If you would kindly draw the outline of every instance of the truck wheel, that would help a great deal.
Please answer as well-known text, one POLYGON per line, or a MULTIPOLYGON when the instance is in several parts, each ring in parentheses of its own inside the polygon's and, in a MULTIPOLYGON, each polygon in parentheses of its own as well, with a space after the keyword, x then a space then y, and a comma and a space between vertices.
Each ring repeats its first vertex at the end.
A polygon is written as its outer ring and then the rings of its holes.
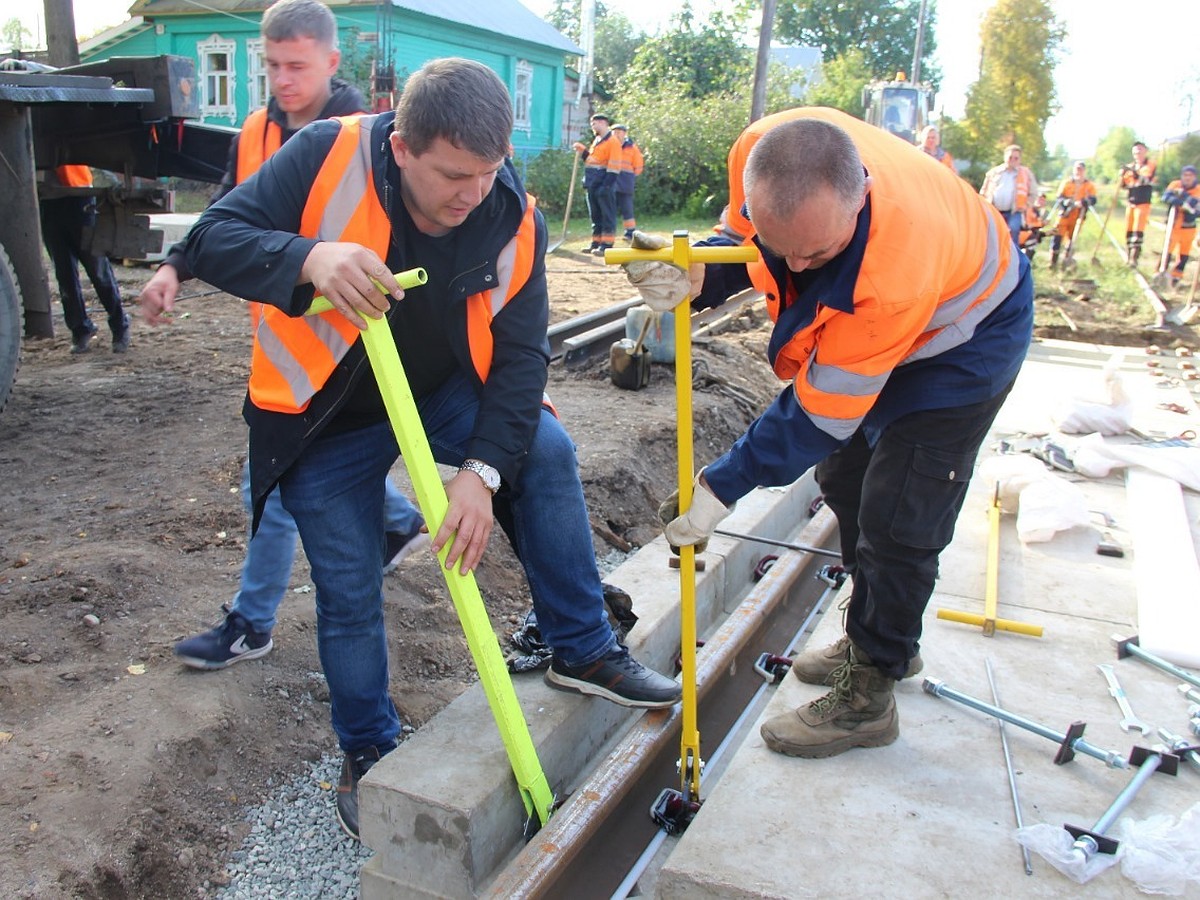
POLYGON ((5 407, 19 367, 22 336, 23 305, 20 290, 10 261, 4 249, 0 246, 0 412, 5 407))

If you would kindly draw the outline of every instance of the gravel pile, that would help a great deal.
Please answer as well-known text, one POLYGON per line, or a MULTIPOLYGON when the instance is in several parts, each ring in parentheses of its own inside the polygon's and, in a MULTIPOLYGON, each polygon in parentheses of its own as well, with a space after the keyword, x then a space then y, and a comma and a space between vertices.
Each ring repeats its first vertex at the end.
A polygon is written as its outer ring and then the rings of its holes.
POLYGON ((287 898, 291 900, 356 899, 359 893, 359 869, 373 854, 368 848, 348 837, 339 826, 335 813, 335 794, 342 756, 327 755, 312 766, 309 774, 298 776, 280 788, 272 799, 246 813, 252 829, 242 846, 230 856, 226 871, 231 877, 229 884, 220 888, 204 885, 219 900, 246 900, 250 898, 287 898))

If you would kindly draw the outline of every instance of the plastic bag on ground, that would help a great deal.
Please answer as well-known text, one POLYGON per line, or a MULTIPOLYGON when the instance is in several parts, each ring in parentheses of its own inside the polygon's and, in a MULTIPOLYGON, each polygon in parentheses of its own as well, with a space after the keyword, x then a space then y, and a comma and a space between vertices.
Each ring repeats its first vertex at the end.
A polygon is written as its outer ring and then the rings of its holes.
POLYGON ((1097 853, 1085 862, 1082 856, 1072 850, 1074 839, 1063 827, 1043 823, 1016 829, 1016 838, 1019 843, 1042 857, 1059 871, 1079 884, 1084 884, 1106 869, 1116 864, 1119 855, 1097 853))
POLYGON ((1123 875, 1132 880, 1142 892, 1174 896, 1200 891, 1200 803, 1196 803, 1176 821, 1172 815, 1156 815, 1140 821, 1124 819, 1119 823, 1119 838, 1121 842, 1118 854, 1123 875))
POLYGON ((1058 431, 1069 434, 1088 434, 1097 432, 1108 435, 1124 434, 1132 425, 1133 403, 1125 388, 1119 369, 1124 357, 1120 353, 1111 357, 1103 368, 1104 400, 1073 398, 1062 405, 1052 416, 1058 431))
POLYGON ((1126 444, 1109 443, 1099 434, 1090 434, 1078 441, 1073 455, 1076 471, 1089 477, 1100 478, 1105 477, 1114 469, 1137 465, 1172 479, 1189 489, 1200 492, 1200 447, 1149 447, 1126 444))

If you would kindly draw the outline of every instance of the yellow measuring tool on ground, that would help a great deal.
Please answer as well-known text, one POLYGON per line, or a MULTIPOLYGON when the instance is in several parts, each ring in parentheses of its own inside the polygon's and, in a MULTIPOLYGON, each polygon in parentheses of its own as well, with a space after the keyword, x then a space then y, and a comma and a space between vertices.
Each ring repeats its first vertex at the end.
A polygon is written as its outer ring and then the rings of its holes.
MULTIPOLYGON (((528 816, 527 837, 541 825, 547 821, 553 808, 553 796, 543 771, 473 573, 460 574, 458 567, 448 568, 446 564, 449 544, 439 553, 441 567, 487 699, 505 747, 528 816)), ((436 532, 448 509, 448 500, 386 317, 366 318, 368 326, 361 336, 420 508, 431 534, 436 532)), ((395 274, 396 281, 405 290, 426 283, 426 272, 419 268, 395 274)), ((334 309, 327 299, 317 296, 306 314, 314 314, 334 309)))
MULTIPOLYGON (((682 710, 680 769, 683 800, 697 805, 700 800, 701 757, 697 722, 695 556, 694 546, 680 547, 682 710)), ((690 301, 688 295, 675 308, 675 373, 677 412, 677 461, 679 488, 679 513, 685 513, 691 505, 694 473, 690 301)), ((605 263, 620 264, 636 261, 658 261, 673 264, 687 272, 692 263, 746 263, 757 259, 757 250, 754 246, 725 247, 690 247, 688 231, 675 231, 671 247, 655 250, 610 249, 605 252, 605 263)))
POLYGON ((989 527, 985 589, 985 615, 980 615, 941 608, 937 609, 937 618, 982 627, 984 636, 994 636, 996 629, 1038 637, 1043 635, 1043 627, 1017 621, 997 618, 996 614, 998 602, 1000 530, 1001 506, 998 482, 994 488, 988 511, 989 527))

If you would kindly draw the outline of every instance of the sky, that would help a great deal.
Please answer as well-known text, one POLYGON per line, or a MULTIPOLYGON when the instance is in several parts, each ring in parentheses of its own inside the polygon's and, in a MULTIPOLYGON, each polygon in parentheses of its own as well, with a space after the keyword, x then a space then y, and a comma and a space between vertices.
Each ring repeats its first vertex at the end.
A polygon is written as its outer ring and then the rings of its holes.
MULTIPOLYGON (((1200 127, 1200 95, 1194 98, 1196 109, 1190 110, 1183 98, 1183 84, 1190 84, 1193 95, 1200 94, 1200 59, 1188 49, 1195 45, 1169 26, 1183 7, 1183 0, 1141 0, 1136 5, 1136 23, 1122 24, 1132 18, 1131 7, 1111 0, 1051 0, 1057 15, 1069 31, 1055 77, 1061 111, 1049 121, 1046 136, 1049 150, 1062 143, 1072 157, 1087 158, 1112 127, 1127 124, 1153 149, 1165 139, 1200 127), (1175 34, 1175 48, 1166 47, 1163 38, 1175 34)), ((937 103, 948 116, 961 117, 966 91, 977 76, 980 22, 994 0, 939 0, 937 18, 937 60, 944 75, 937 103)), ((662 29, 682 6, 684 0, 604 0, 609 8, 624 14, 639 27, 651 33, 662 29)), ((75 0, 76 32, 86 36, 125 20, 132 0, 75 0)), ((18 14, 32 33, 45 39, 39 0, 0 0, 0 22, 18 14)), ((532 11, 544 16, 553 6, 552 0, 521 0, 532 11)), ((715 7, 719 0, 693 0, 693 8, 700 15, 715 7)))

